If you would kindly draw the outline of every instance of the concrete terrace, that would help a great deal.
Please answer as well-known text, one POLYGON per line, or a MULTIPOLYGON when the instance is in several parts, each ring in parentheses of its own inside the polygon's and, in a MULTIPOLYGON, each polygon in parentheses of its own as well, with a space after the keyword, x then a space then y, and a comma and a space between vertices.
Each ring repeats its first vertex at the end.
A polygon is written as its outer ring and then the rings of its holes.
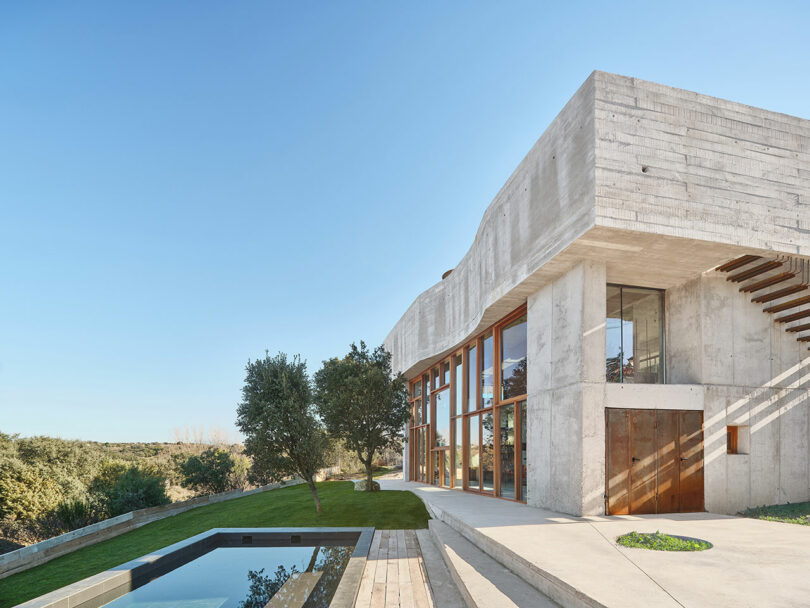
POLYGON ((562 606, 646 607, 650 606, 696 608, 710 606, 772 606, 789 607, 807 606, 810 590, 807 566, 810 561, 810 527, 705 513, 604 517, 600 516, 574 517, 498 499, 392 479, 382 479, 382 489, 407 489, 420 496, 434 517, 457 531, 480 549, 562 606), (660 531, 672 534, 702 538, 715 544, 711 550, 694 553, 673 553, 623 548, 616 545, 613 539, 632 530, 644 532, 660 531))

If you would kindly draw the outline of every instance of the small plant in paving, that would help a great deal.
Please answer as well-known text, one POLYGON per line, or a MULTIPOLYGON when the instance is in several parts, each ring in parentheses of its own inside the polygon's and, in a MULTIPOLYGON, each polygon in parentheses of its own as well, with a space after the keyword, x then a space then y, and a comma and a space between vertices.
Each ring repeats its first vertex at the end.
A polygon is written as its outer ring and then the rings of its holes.
POLYGON ((803 502, 799 503, 766 506, 750 508, 740 514, 746 517, 770 521, 790 523, 804 525, 810 525, 810 502, 803 502))
POLYGON ((640 548, 661 551, 701 551, 712 548, 712 544, 706 541, 698 539, 692 539, 663 534, 659 531, 652 533, 640 533, 633 531, 618 538, 616 542, 620 545, 633 548, 640 548))

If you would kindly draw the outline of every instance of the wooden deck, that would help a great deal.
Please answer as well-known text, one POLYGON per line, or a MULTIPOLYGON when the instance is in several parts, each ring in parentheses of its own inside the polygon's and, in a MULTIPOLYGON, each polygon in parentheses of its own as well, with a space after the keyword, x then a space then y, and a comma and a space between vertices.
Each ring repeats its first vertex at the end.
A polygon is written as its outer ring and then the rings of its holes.
POLYGON ((414 530, 377 530, 374 535, 365 569, 355 604, 355 608, 433 608, 433 603, 416 534, 414 530))

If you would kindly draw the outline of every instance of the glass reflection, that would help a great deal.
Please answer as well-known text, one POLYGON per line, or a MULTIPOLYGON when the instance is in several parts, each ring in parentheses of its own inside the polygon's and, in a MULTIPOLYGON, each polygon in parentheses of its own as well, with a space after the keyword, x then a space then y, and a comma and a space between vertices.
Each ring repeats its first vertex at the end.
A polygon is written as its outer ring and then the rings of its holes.
POLYGON ((527 503, 527 414, 526 416, 527 403, 524 401, 519 404, 520 410, 520 457, 521 485, 520 500, 527 503))
POLYGON ((490 411, 481 415, 481 427, 482 431, 481 448, 481 465, 482 489, 485 491, 494 491, 494 461, 495 457, 494 442, 494 419, 492 411, 490 411))
POLYGON ((461 488, 463 484, 463 418, 459 417, 455 419, 455 488, 461 488))
POLYGON ((500 488, 500 496, 515 499, 515 426, 514 405, 512 404, 498 408, 499 416, 499 436, 500 452, 499 456, 500 488))
POLYGON ((435 442, 434 447, 440 447, 449 446, 450 432, 450 392, 447 388, 434 394, 435 404, 435 442))
POLYGON ((474 346, 468 349, 468 354, 467 358, 468 362, 468 381, 467 385, 469 393, 468 396, 468 411, 472 412, 478 409, 477 398, 477 359, 476 354, 477 348, 474 346))
POLYGON ((469 429, 468 440, 469 444, 468 451, 469 458, 468 467, 468 485, 470 489, 478 490, 480 485, 479 472, 480 463, 479 446, 479 415, 469 417, 469 429))
POLYGON ((482 391, 481 398, 481 408, 491 407, 493 403, 494 391, 493 349, 493 336, 490 330, 484 337, 482 345, 481 378, 481 387, 482 391))
POLYGON ((657 290, 638 288, 607 286, 606 335, 606 378, 608 382, 641 383, 663 383, 664 379, 663 349, 664 345, 663 331, 664 293, 657 290))
POLYGON ((505 400, 526 394, 527 390, 527 335, 526 331, 527 325, 527 318, 525 314, 503 327, 501 335, 501 398, 505 400))

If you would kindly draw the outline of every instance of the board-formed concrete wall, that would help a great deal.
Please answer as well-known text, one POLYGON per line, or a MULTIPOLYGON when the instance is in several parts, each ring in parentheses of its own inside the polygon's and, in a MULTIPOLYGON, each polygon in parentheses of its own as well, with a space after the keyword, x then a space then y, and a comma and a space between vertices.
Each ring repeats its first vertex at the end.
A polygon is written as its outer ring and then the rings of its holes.
POLYGON ((799 343, 756 304, 718 273, 710 272, 667 292, 669 360, 668 364, 670 381, 700 384, 704 390, 704 443, 706 508, 712 512, 735 513, 750 506, 810 500, 810 354, 805 343, 799 343), (741 454, 726 455, 726 425, 741 425, 741 454))
POLYGON ((605 380, 604 337, 606 297, 604 264, 589 261, 581 263, 528 298, 527 310, 527 354, 528 374, 527 419, 528 423, 527 446, 528 504, 576 515, 598 513, 602 507, 604 490, 597 487, 604 475, 604 415, 602 409, 602 388, 605 380))
POLYGON ((394 369, 408 374, 417 373, 440 355, 501 318, 525 302, 528 296, 547 280, 547 276, 532 276, 565 247, 593 225, 594 194, 593 175, 593 80, 589 78, 544 133, 502 188, 486 211, 472 246, 449 276, 420 295, 393 328, 383 344, 393 355, 394 369))
POLYGON ((752 248, 810 256, 810 121, 799 118, 637 79, 595 71, 595 133, 596 225, 745 246, 752 248))

